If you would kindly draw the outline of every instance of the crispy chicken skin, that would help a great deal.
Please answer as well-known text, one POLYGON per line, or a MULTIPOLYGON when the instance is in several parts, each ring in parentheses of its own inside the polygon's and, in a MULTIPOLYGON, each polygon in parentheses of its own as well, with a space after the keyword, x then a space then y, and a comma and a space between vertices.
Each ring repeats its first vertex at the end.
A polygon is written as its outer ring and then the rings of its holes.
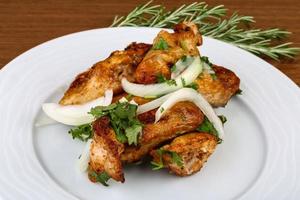
MULTIPOLYGON (((141 137, 139 141, 140 146, 136 147, 132 146, 126 147, 124 152, 121 156, 121 160, 126 163, 134 162, 139 160, 147 154, 154 148, 158 145, 179 135, 188 132, 195 130, 202 122, 204 118, 204 116, 200 109, 194 104, 190 102, 179 102, 176 104, 169 110, 166 113, 157 123, 153 123, 145 124, 141 137)), ((150 112, 150 118, 152 117, 150 112)))
POLYGON ((142 61, 138 66, 135 72, 136 82, 143 84, 148 84, 157 82, 157 76, 161 74, 168 79, 170 79, 171 73, 170 69, 179 59, 185 55, 192 55, 190 56, 200 55, 197 46, 202 44, 202 38, 198 31, 197 27, 194 23, 188 22, 184 22, 179 24, 174 27, 174 33, 170 33, 163 30, 159 32, 153 43, 153 48, 147 53, 142 61), (155 46, 162 41, 162 40, 166 42, 168 46, 167 49, 155 49, 155 46))
MULTIPOLYGON (((174 139, 171 143, 160 148, 169 152, 176 152, 179 157, 181 158, 182 162, 182 166, 178 166, 177 164, 172 162, 171 155, 166 153, 162 155, 162 160, 165 167, 169 169, 170 172, 176 175, 181 176, 186 176, 191 175, 197 172, 201 169, 208 158, 214 151, 217 145, 217 138, 213 135, 207 133, 193 132, 194 133, 189 133, 178 137, 174 139)), ((153 161, 157 163, 160 162, 160 157, 156 150, 152 150, 150 153, 153 158, 153 161)))
POLYGON ((95 64, 91 68, 77 76, 63 96, 59 103, 63 105, 82 104, 95 99, 104 95, 105 90, 109 89, 113 89, 114 95, 123 92, 120 81, 122 77, 126 77, 130 81, 134 81, 133 75, 136 67, 142 60, 146 52, 150 49, 151 45, 147 44, 139 43, 131 43, 125 50, 121 51, 116 51, 111 54, 108 58, 95 64))
MULTIPOLYGON (((115 134, 114 130, 110 126, 110 121, 108 117, 104 116, 96 120, 93 124, 93 130, 94 134, 92 143, 90 149, 90 154, 89 171, 93 171, 97 173, 105 172, 111 177, 117 181, 125 182, 125 181, 120 158, 121 153, 124 151, 124 145, 117 140, 115 134)), ((89 175, 90 180, 95 182, 95 178, 89 175)))
POLYGON ((204 71, 194 82, 198 85, 198 92, 201 93, 210 104, 215 107, 225 106, 232 96, 239 90, 240 80, 235 74, 235 73, 226 68, 214 65, 213 70, 215 71, 216 79, 214 80, 212 76, 208 73, 204 71))

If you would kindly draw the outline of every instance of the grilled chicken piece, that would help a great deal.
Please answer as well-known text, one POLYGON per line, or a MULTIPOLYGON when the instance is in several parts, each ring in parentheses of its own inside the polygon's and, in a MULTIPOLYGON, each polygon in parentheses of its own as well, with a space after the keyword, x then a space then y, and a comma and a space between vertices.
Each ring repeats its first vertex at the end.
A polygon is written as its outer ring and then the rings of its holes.
POLYGON ((174 28, 174 33, 170 33, 163 30, 159 32, 157 36, 154 40, 152 49, 148 51, 148 52, 142 61, 138 66, 135 73, 136 81, 138 83, 144 84, 148 84, 157 82, 157 76, 161 74, 168 79, 170 79, 171 73, 170 69, 179 59, 185 55, 192 55, 190 56, 200 55, 197 46, 202 44, 202 38, 198 31, 197 27, 194 23, 188 22, 182 22, 184 23, 177 24, 174 28), (162 45, 162 48, 157 47, 162 45))
MULTIPOLYGON (((120 156, 124 150, 124 145, 117 140, 115 134, 114 130, 110 126, 110 122, 109 117, 105 116, 98 119, 93 123, 93 127, 94 135, 90 150, 90 154, 89 171, 93 171, 97 173, 105 172, 111 177, 117 181, 125 182, 120 156)), ((94 177, 89 174, 90 181, 96 182, 95 177, 94 177)))
MULTIPOLYGON (((158 145, 175 137, 181 134, 189 132, 194 130, 203 122, 204 116, 200 109, 194 104, 190 102, 179 102, 166 112, 166 113, 156 124, 149 123, 144 126, 139 143, 141 145, 136 147, 132 146, 126 147, 124 152, 121 156, 121 160, 126 163, 134 162, 139 160, 147 154, 154 148, 158 145)), ((150 117, 152 117, 150 113, 150 117)))
POLYGON ((63 105, 82 104, 95 99, 104 95, 105 90, 109 89, 113 89, 114 95, 123 92, 120 81, 122 77, 126 77, 130 81, 134 81, 133 75, 137 65, 141 62, 146 52, 150 49, 151 45, 147 44, 139 43, 133 43, 124 50, 122 51, 115 51, 106 59, 97 63, 92 67, 86 71, 78 75, 72 83, 69 88, 65 93, 63 97, 59 103, 63 105))
POLYGON ((193 133, 189 133, 178 137, 174 139, 171 143, 160 148, 166 152, 162 154, 162 156, 159 155, 158 151, 152 150, 150 154, 153 156, 153 161, 157 163, 162 161, 165 167, 169 169, 170 172, 175 174, 179 176, 187 176, 193 174, 197 172, 201 169, 208 158, 214 151, 216 147, 218 142, 217 137, 207 133, 203 133, 195 132, 193 133), (173 163, 172 156, 171 152, 175 152, 181 159, 183 165, 178 165, 178 163, 173 163))
POLYGON ((205 71, 194 81, 198 86, 198 92, 201 93, 210 104, 215 107, 225 106, 232 96, 236 94, 239 89, 240 81, 240 80, 235 74, 235 73, 226 68, 214 65, 213 67, 212 67, 215 73, 216 77, 216 79, 213 78, 209 73, 205 71))

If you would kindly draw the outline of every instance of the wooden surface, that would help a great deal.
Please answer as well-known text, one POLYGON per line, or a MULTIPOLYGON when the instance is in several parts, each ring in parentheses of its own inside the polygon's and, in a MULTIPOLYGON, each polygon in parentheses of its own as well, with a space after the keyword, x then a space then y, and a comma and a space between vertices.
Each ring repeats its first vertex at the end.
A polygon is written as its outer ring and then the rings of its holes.
MULTIPOLYGON (((106 1, 102 0, 62 0, 51 1, 7 0, 0 0, 0 69, 15 57, 27 50, 39 44, 51 39, 67 34, 84 30, 105 27, 111 24, 114 15, 123 15, 139 4, 145 2, 141 0, 133 0, 129 1, 113 0, 106 1)), ((222 1, 212 0, 205 1, 211 6, 223 4, 228 8, 230 12, 237 11, 241 14, 254 16, 257 22, 254 27, 261 28, 266 28, 279 27, 287 30, 293 32, 289 40, 300 48, 300 0, 224 0, 222 1)), ((300 86, 300 55, 294 60, 284 60, 279 62, 267 60, 283 72, 300 86)), ((194 0, 181 0, 171 1, 162 0, 153 2, 164 4, 168 9, 186 3, 194 2, 194 0)))

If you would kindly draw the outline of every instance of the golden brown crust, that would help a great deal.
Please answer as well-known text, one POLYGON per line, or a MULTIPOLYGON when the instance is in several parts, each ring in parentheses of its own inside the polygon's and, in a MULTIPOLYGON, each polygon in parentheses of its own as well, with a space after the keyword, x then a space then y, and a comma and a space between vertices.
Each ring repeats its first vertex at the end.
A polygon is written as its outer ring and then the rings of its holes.
POLYGON ((140 43, 132 43, 123 51, 115 51, 106 59, 97 63, 91 68, 77 76, 63 96, 59 103, 62 105, 82 104, 95 99, 104 95, 105 90, 112 89, 115 95, 116 94, 123 92, 120 81, 122 77, 126 77, 130 82, 135 80, 133 76, 135 69, 138 64, 142 59, 151 46, 151 45, 140 43))
POLYGON ((147 154, 150 150, 154 148, 158 145, 165 141, 169 140, 181 134, 195 130, 202 122, 204 118, 203 114, 197 106, 190 102, 180 102, 176 104, 169 110, 166 113, 161 119, 160 121, 154 124, 150 123, 145 125, 140 139, 140 146, 136 147, 126 147, 125 151, 121 156, 121 160, 126 163, 129 163, 137 161, 147 154))
MULTIPOLYGON (((96 120, 93 124, 93 130, 94 134, 93 139, 90 150, 90 155, 89 170, 98 173, 105 172, 111 177, 117 181, 125 182, 120 156, 124 150, 124 145, 117 140, 115 134, 113 130, 110 126, 110 121, 108 117, 104 116, 96 120)), ((89 176, 92 181, 95 180, 89 176)))
MULTIPOLYGON (((217 145, 217 138, 213 135, 206 133, 192 132, 194 133, 189 133, 178 137, 174 139, 171 143, 160 148, 169 152, 175 152, 182 160, 182 166, 178 166, 177 164, 173 162, 170 154, 166 153, 162 155, 162 160, 165 167, 169 169, 169 171, 179 176, 186 176, 191 175, 199 171, 203 166, 207 160, 209 156, 213 153, 217 145)), ((160 162, 160 157, 156 150, 152 150, 150 154, 153 158, 153 161, 157 163, 160 162)))
POLYGON ((214 65, 216 66, 213 66, 213 70, 215 71, 216 79, 212 79, 214 78, 208 73, 204 71, 195 81, 195 82, 198 86, 198 92, 202 94, 211 105, 215 107, 224 106, 225 106, 232 96, 239 90, 240 80, 235 74, 235 73, 230 70, 223 67, 218 66, 214 65))
POLYGON ((167 42, 168 46, 167 50, 157 50, 152 48, 146 55, 142 61, 138 66, 135 73, 136 81, 137 83, 148 84, 157 82, 157 75, 162 75, 168 79, 170 79, 171 73, 170 69, 181 57, 185 55, 189 55, 193 56, 195 55, 199 55, 197 45, 201 45, 202 39, 195 24, 186 22, 183 23, 176 25, 174 29, 174 33, 170 33, 164 30, 160 31, 156 38, 155 38, 153 42, 154 46, 162 39, 167 42))

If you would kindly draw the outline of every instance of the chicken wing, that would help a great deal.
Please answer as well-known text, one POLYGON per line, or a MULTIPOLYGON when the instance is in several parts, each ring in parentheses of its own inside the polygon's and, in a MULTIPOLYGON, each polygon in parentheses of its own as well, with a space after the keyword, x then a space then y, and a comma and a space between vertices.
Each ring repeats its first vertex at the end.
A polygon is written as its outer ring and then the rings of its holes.
POLYGON ((92 67, 86 71, 78 75, 72 83, 69 88, 65 93, 63 97, 59 103, 63 105, 82 104, 95 99, 99 97, 104 95, 105 90, 109 89, 113 89, 114 94, 117 94, 123 92, 120 81, 122 77, 126 77, 128 80, 133 81, 135 80, 133 76, 136 66, 140 63, 146 52, 150 49, 151 45, 147 44, 139 43, 133 43, 124 50, 122 51, 115 51, 106 59, 97 63, 92 67))
POLYGON ((164 146, 159 149, 166 153, 159 154, 157 150, 152 150, 150 154, 153 156, 153 161, 156 163, 163 162, 164 167, 168 168, 170 172, 171 172, 179 176, 187 176, 193 174, 197 172, 201 169, 208 158, 214 151, 217 145, 218 140, 216 136, 206 133, 193 132, 195 133, 189 133, 178 137, 174 139, 171 143, 164 146), (176 155, 180 157, 181 163, 179 164, 175 162, 172 157, 172 153, 176 153, 176 155))
POLYGON ((190 56, 200 55, 197 46, 202 43, 202 38, 198 31, 197 27, 194 23, 188 22, 184 22, 179 24, 174 27, 174 33, 170 33, 163 30, 159 32, 157 36, 154 40, 152 49, 148 51, 141 63, 138 66, 135 73, 136 81, 137 83, 148 84, 157 82, 157 76, 162 74, 165 78, 170 79, 171 73, 170 69, 179 59, 185 55, 192 55, 190 56))
POLYGON ((226 68, 214 65, 213 67, 214 73, 215 71, 216 78, 212 77, 208 72, 204 71, 194 82, 197 84, 198 88, 198 92, 201 93, 210 104, 215 107, 225 106, 232 96, 235 95, 238 90, 239 90, 240 80, 235 74, 235 73, 226 68))
POLYGON ((139 142, 140 146, 134 147, 132 146, 126 147, 124 152, 121 156, 121 160, 126 163, 134 162, 140 160, 144 156, 149 153, 150 150, 154 148, 158 145, 164 142, 184 133, 189 132, 194 130, 203 122, 204 116, 200 109, 194 104, 190 102, 180 102, 176 104, 169 110, 166 113, 157 123, 150 123, 145 125, 139 142))
MULTIPOLYGON (((111 177, 117 181, 125 182, 125 181, 120 158, 121 153, 124 151, 124 145, 117 140, 115 134, 114 130, 110 126, 110 121, 108 117, 104 116, 96 120, 93 124, 93 130, 94 134, 92 144, 91 142, 90 154, 89 171, 98 173, 105 172, 111 177)), ((95 182, 95 178, 89 174, 90 180, 95 182)))

